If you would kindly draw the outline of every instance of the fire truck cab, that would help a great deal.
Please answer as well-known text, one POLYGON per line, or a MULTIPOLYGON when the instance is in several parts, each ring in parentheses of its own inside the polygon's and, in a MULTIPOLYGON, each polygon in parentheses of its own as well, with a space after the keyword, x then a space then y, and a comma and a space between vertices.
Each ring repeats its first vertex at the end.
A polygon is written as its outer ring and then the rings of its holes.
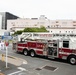
MULTIPOLYGON (((76 41, 75 37, 63 37, 65 38, 60 37, 58 38, 54 37, 50 39, 48 38, 49 39, 45 38, 47 39, 40 38, 42 39, 28 39, 24 41, 21 39, 21 41, 16 43, 13 43, 13 49, 14 49, 18 52, 23 52, 24 55, 29 55, 33 57, 37 55, 45 56, 49 58, 58 58, 67 60, 68 62, 72 64, 76 64, 76 41)), ((52 35, 47 35, 49 36, 45 35, 43 36, 48 36, 46 37, 50 36, 52 35)), ((43 35, 41 35, 40 33, 41 38, 43 35)))

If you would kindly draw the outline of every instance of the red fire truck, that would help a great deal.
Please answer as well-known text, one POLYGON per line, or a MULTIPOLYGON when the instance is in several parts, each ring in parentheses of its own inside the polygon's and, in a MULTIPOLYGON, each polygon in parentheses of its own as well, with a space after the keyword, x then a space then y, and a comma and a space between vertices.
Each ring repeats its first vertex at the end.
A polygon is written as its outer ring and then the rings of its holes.
MULTIPOLYGON (((67 36, 63 34, 63 36, 62 38, 60 34, 60 38, 57 34, 57 37, 53 37, 56 36, 51 34, 45 33, 47 34, 43 33, 37 33, 39 34, 35 33, 34 34, 30 34, 30 36, 24 39, 26 40, 24 42, 22 38, 21 37, 21 41, 16 43, 13 43, 13 49, 14 49, 18 52, 24 52, 22 53, 26 56, 27 55, 29 55, 33 57, 37 55, 45 56, 49 58, 58 58, 67 60, 69 63, 74 65, 75 63, 76 65, 76 38, 75 40, 76 36, 76 35, 75 35, 71 37, 69 36, 71 35, 67 35, 67 36)), ((27 37, 29 35, 28 33, 27 37)))

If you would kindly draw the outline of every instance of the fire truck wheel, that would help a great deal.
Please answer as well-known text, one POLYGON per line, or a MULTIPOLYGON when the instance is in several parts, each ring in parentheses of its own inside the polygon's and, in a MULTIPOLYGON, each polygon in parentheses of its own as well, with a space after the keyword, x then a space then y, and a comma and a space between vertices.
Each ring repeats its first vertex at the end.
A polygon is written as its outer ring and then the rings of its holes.
POLYGON ((36 55, 34 51, 31 51, 30 54, 31 57, 34 57, 36 55))
POLYGON ((28 55, 28 51, 26 50, 24 50, 24 55, 27 56, 28 55))
POLYGON ((69 59, 69 63, 73 65, 75 65, 76 63, 76 56, 70 56, 69 59))

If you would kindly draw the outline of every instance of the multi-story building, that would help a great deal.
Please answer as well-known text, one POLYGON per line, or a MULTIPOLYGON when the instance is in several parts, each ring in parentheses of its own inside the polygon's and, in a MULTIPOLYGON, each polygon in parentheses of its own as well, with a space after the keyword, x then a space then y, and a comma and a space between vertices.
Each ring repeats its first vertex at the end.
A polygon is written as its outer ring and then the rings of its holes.
POLYGON ((0 31, 2 27, 2 15, 0 15, 0 31))
POLYGON ((2 15, 2 24, 0 28, 3 29, 7 29, 7 20, 10 19, 17 19, 18 17, 8 12, 0 12, 0 15, 2 15))
POLYGON ((71 34, 76 33, 76 21, 74 20, 54 20, 52 21, 51 19, 50 24, 51 25, 46 28, 51 32, 49 33, 63 33, 67 34, 67 33, 71 34))
POLYGON ((26 18, 21 18, 14 20, 8 20, 7 23, 7 30, 17 31, 18 30, 23 30, 24 28, 31 27, 39 27, 43 26, 51 33, 76 33, 75 30, 76 32, 76 21, 74 20, 52 20, 48 19, 43 15, 42 15, 38 18, 30 18, 32 19, 26 18))
POLYGON ((7 22, 7 26, 8 24, 7 30, 12 30, 16 31, 19 30, 23 30, 24 28, 31 27, 41 27, 42 26, 47 27, 49 25, 49 21, 51 20, 45 19, 47 18, 43 15, 42 15, 38 18, 30 18, 32 19, 28 18, 19 18, 15 20, 8 20, 7 22))

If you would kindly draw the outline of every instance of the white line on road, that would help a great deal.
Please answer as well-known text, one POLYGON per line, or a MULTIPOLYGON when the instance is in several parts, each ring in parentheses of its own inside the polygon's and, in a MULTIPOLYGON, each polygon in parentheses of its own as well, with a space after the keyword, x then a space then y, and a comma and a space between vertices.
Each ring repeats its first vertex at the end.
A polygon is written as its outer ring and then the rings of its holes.
POLYGON ((13 75, 19 73, 23 71, 27 71, 25 70, 27 69, 20 67, 17 68, 21 71, 17 71, 9 74, 7 75, 13 75))
POLYGON ((18 69, 22 71, 26 71, 26 69, 21 67, 18 67, 18 69))
POLYGON ((18 71, 14 72, 7 75, 13 75, 21 72, 23 71, 18 71))

